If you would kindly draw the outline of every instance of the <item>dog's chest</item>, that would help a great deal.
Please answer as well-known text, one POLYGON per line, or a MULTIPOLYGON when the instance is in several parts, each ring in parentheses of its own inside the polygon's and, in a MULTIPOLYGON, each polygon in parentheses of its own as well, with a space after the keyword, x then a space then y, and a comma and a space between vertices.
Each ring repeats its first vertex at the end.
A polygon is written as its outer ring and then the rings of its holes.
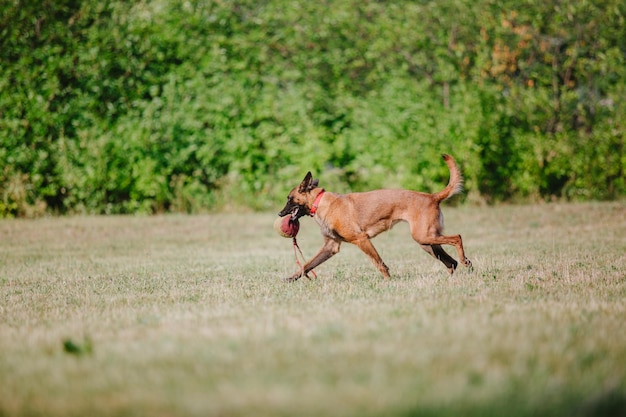
POLYGON ((340 235, 337 234, 335 230, 330 227, 321 217, 317 216, 314 217, 314 218, 320 227, 322 235, 323 235, 330 238, 335 240, 340 239, 342 239, 340 235))

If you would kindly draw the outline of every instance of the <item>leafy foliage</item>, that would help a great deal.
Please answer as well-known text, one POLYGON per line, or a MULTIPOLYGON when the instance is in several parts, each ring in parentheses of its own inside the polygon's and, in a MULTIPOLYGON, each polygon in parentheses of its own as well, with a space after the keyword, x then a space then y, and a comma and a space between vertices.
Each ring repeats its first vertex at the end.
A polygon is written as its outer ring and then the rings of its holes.
POLYGON ((626 4, 616 0, 562 2, 537 0, 406 2, 340 0, 316 2, 275 0, 218 2, 151 1, 147 2, 45 0, 39 4, 16 0, 3 10, 0 20, 0 216, 32 216, 48 211, 62 213, 196 212, 228 205, 264 209, 274 206, 308 169, 319 173, 322 183, 341 191, 381 187, 405 187, 434 192, 447 182, 447 172, 438 154, 453 153, 463 167, 469 200, 489 202, 536 199, 609 199, 624 195, 626 88, 626 4))

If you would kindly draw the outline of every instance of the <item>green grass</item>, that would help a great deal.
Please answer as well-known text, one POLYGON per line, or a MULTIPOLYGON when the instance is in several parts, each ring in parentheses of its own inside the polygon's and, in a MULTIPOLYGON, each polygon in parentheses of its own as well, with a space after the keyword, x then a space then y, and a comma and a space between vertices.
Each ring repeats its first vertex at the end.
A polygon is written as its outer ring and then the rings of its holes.
MULTIPOLYGON (((467 254, 475 266, 472 273, 463 268, 452 277, 412 241, 405 224, 373 240, 393 275, 387 283, 357 248, 344 244, 341 253, 317 269, 318 278, 289 284, 281 281, 296 269, 290 240, 278 237, 272 230, 273 214, 134 217, 82 217, 0 221, 0 416, 501 416, 566 416, 625 415, 626 404, 626 208, 623 203, 590 203, 486 208, 444 208, 447 232, 463 234, 467 254)), ((303 218, 299 242, 306 256, 312 256, 322 242, 316 223, 303 218)))

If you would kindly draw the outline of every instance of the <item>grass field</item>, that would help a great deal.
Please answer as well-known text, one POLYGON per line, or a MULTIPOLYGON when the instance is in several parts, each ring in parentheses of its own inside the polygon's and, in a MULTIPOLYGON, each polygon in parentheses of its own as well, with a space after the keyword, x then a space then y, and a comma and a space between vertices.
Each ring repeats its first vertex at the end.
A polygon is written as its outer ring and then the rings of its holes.
MULTIPOLYGON (((475 263, 472 273, 461 267, 452 277, 412 241, 403 223, 373 241, 393 274, 387 283, 357 248, 344 245, 341 253, 317 269, 318 278, 289 284, 281 281, 296 269, 290 240, 278 237, 271 228, 275 214, 132 217, 82 217, 0 221, 0 416, 532 416, 605 416, 626 414, 626 206, 623 202, 524 206, 444 208, 447 232, 462 233, 468 257, 475 263)), ((304 218, 298 241, 306 256, 314 255, 322 241, 316 223, 304 218)))

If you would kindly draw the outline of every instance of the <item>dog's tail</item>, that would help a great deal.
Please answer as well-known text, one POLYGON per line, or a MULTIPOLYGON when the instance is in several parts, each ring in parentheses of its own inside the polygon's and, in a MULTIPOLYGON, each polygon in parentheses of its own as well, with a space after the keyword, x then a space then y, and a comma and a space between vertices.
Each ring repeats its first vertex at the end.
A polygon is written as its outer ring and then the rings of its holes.
POLYGON ((442 156, 446 163, 450 171, 450 177, 448 185, 441 191, 433 194, 434 198, 439 202, 440 202, 456 194, 461 192, 463 188, 463 178, 461 172, 452 156, 444 154, 442 156))

